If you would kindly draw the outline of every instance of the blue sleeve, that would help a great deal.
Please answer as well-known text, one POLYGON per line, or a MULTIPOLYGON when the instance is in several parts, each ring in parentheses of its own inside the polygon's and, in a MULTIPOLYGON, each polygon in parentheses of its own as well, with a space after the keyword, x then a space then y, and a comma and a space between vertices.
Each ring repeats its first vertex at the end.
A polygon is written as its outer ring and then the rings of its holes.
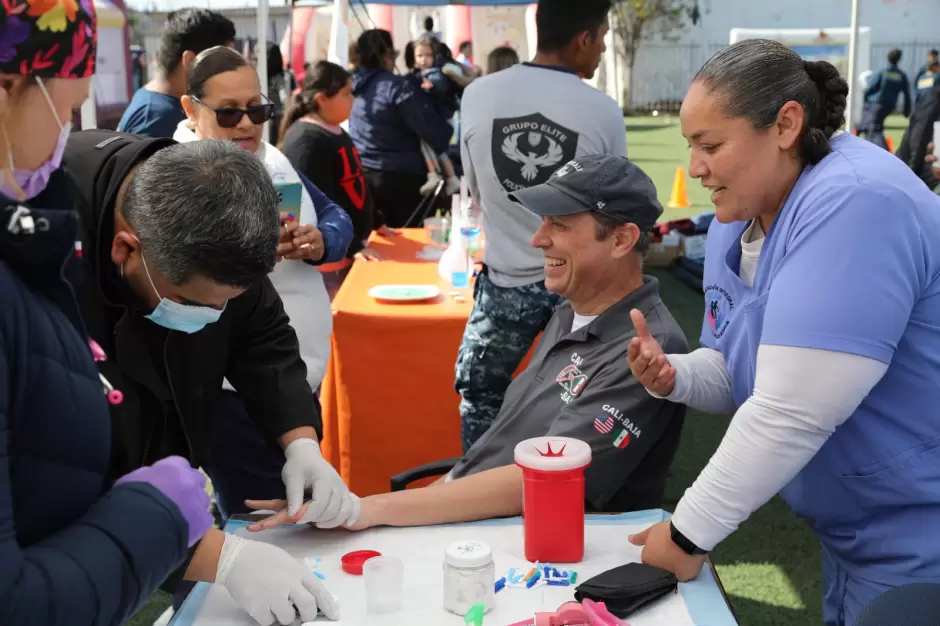
POLYGON ((882 71, 878 71, 871 76, 867 87, 864 92, 864 96, 866 99, 877 93, 881 89, 882 75, 882 71))
POLYGON ((354 236, 354 231, 351 219, 345 211, 324 194, 305 176, 298 172, 300 178, 313 202, 317 217, 317 226, 323 235, 325 252, 323 258, 316 264, 330 263, 342 260, 346 256, 346 252, 354 236))
POLYGON ((447 97, 450 87, 449 80, 441 70, 437 70, 428 73, 426 77, 433 86, 429 93, 437 97, 447 97))
POLYGON ((144 136, 152 138, 172 138, 177 128, 177 123, 175 119, 157 116, 150 116, 145 113, 146 109, 141 108, 132 112, 121 124, 119 130, 122 132, 144 136))
POLYGON ((862 185, 851 189, 843 187, 827 188, 805 203, 818 207, 813 216, 790 232, 786 242, 787 252, 774 276, 766 304, 760 344, 812 348, 854 354, 889 363, 908 324, 915 305, 928 279, 925 259, 927 252, 916 216, 906 197, 862 185), (873 253, 871 239, 877 237, 877 253, 873 253))
MULTIPOLYGON (((145 484, 129 484, 112 489, 91 506, 84 515, 59 532, 25 548, 17 542, 10 479, 8 420, 2 400, 9 398, 7 386, 10 378, 6 357, 0 351, 0 624, 7 626, 98 626, 123 624, 149 599, 163 581, 187 556, 187 524, 174 504, 155 488, 145 484)), ((55 494, 47 494, 51 509, 55 506, 55 494)))
POLYGON ((438 114, 431 105, 430 98, 408 82, 402 81, 394 101, 398 111, 406 125, 420 138, 429 144, 437 155, 447 152, 453 133, 453 129, 448 121, 438 114))

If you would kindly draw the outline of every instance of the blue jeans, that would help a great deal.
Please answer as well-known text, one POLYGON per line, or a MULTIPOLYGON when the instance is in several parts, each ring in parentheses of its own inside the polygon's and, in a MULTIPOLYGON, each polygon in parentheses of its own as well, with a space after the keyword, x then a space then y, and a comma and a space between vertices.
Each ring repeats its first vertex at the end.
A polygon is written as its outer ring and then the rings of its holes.
POLYGON ((880 147, 887 149, 887 144, 884 135, 884 122, 887 116, 891 113, 891 109, 879 103, 866 103, 863 108, 862 120, 857 127, 858 135, 880 147))
MULTIPOLYGON (((278 442, 266 439, 251 419, 243 403, 233 391, 222 391, 218 402, 213 426, 210 434, 208 459, 203 468, 211 480, 224 527, 230 516, 252 512, 244 503, 245 499, 265 500, 286 498, 286 490, 281 478, 281 471, 286 459, 278 442)), ((177 587, 173 597, 173 607, 177 610, 193 588, 195 583, 184 581, 177 587)))
POLYGON ((265 500, 286 498, 286 490, 281 478, 281 471, 286 460, 283 451, 278 442, 266 439, 251 420, 244 405, 234 392, 222 391, 217 406, 213 429, 210 435, 210 451, 204 468, 211 480, 224 524, 231 515, 250 513, 251 511, 244 503, 245 499, 265 500))

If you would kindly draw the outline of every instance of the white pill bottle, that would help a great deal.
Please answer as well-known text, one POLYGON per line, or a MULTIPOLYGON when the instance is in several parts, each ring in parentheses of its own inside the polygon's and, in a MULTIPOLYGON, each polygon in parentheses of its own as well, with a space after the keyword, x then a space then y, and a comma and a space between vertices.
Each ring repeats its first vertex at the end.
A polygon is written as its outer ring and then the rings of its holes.
POLYGON ((445 551, 443 570, 443 605, 445 610, 463 617, 476 603, 483 603, 487 613, 495 606, 495 567, 491 548, 486 544, 476 541, 469 540, 452 543, 445 551))

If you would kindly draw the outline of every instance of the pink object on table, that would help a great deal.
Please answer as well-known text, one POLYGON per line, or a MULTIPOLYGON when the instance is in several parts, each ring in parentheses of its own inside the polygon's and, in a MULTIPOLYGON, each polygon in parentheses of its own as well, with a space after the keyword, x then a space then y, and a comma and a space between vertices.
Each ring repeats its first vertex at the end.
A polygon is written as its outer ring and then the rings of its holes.
POLYGON ((535 626, 547 626, 588 625, 592 624, 582 606, 576 602, 570 602, 559 607, 559 610, 553 613, 536 613, 535 626))
POLYGON ((629 626, 629 624, 613 615, 606 609, 606 605, 602 602, 596 602, 586 599, 580 603, 572 601, 561 605, 556 612, 542 612, 536 613, 535 618, 513 623, 508 626, 629 626))
POLYGON ((629 624, 610 613, 603 602, 595 602, 589 599, 584 599, 581 604, 592 626, 629 626, 629 624))

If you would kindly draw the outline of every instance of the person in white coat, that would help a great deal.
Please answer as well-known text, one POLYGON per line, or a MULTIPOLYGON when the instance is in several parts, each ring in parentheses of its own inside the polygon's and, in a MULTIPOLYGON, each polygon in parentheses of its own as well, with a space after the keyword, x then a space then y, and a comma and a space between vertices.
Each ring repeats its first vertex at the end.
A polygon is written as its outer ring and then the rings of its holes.
POLYGON ((224 139, 233 141, 263 161, 280 193, 284 230, 278 253, 279 262, 270 277, 279 294, 300 342, 301 354, 307 368, 307 379, 312 389, 318 389, 325 373, 330 350, 332 323, 330 300, 317 264, 342 260, 353 235, 352 223, 347 214, 294 169, 287 158, 274 146, 263 140, 264 123, 271 119, 275 107, 262 95, 257 72, 242 56, 230 48, 219 46, 198 54, 190 72, 187 94, 180 99, 188 118, 180 123, 173 138, 181 143, 203 139, 224 139))

